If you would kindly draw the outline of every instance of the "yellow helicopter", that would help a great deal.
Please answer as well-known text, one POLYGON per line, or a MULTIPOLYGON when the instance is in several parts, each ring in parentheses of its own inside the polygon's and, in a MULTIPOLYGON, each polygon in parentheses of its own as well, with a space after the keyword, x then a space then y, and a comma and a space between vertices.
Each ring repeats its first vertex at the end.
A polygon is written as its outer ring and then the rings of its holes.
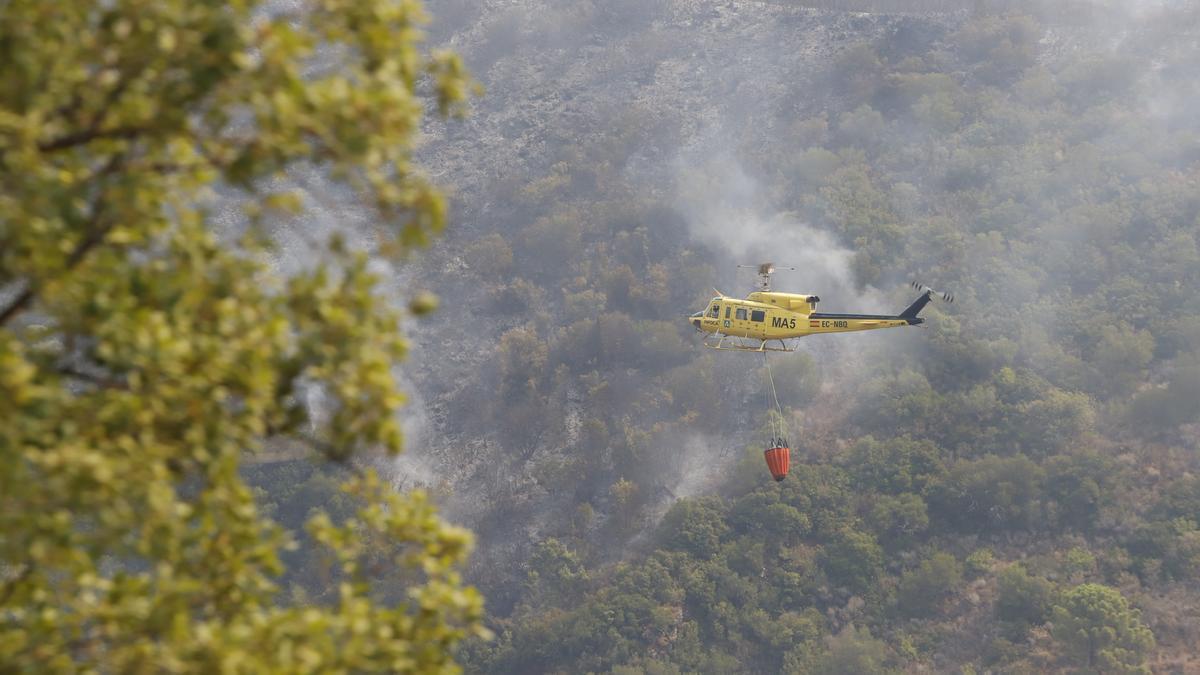
POLYGON ((719 290, 706 309, 691 315, 688 319, 696 329, 707 334, 703 345, 715 349, 745 351, 795 351, 795 346, 789 346, 786 341, 816 334, 839 333, 918 325, 925 322, 918 314, 935 295, 947 302, 953 302, 953 296, 914 282, 913 286, 922 294, 899 315, 840 314, 817 312, 815 307, 821 298, 815 295, 776 292, 771 290, 771 276, 776 269, 773 263, 758 264, 755 290, 744 299, 725 296, 719 290))

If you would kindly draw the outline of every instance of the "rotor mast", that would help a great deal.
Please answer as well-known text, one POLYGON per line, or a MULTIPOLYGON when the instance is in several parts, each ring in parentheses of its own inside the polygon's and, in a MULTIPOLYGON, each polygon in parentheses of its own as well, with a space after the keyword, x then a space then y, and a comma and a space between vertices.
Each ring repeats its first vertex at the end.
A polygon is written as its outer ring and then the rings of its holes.
MULTIPOLYGON (((771 292, 771 279, 772 275, 776 270, 775 264, 771 262, 765 262, 757 265, 738 265, 739 268, 753 268, 757 270, 756 279, 754 286, 754 292, 771 292)), ((784 267, 779 269, 795 271, 796 267, 784 267)))

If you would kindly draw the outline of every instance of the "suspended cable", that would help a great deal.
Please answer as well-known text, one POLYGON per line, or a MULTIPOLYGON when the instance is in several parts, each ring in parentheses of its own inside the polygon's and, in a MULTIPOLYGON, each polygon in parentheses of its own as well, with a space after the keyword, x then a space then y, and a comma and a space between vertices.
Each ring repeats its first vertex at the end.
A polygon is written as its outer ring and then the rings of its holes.
MULTIPOLYGON (((764 396, 768 413, 768 423, 770 427, 771 442, 773 445, 776 434, 776 421, 773 412, 772 404, 771 389, 764 389, 764 396)), ((770 379, 769 363, 767 367, 768 375, 770 379)), ((766 355, 764 352, 764 362, 766 359, 766 355)))
MULTIPOLYGON (((763 351, 764 362, 767 372, 771 396, 774 402, 774 407, 773 412, 778 413, 778 434, 775 434, 776 430, 776 423, 774 419, 772 421, 772 434, 775 435, 779 442, 783 442, 783 438, 785 434, 784 422, 784 418, 781 405, 778 397, 776 388, 774 384, 773 377, 769 362, 768 354, 763 351)), ((768 403, 770 408, 770 399, 768 403)))
POLYGON ((769 446, 764 452, 764 457, 775 481, 782 481, 788 473, 790 461, 790 449, 784 436, 785 430, 785 422, 771 370, 767 353, 763 351, 764 361, 768 378, 770 394, 768 398, 768 415, 771 420, 771 432, 773 437, 769 446), (775 404, 772 408, 772 399, 775 404))

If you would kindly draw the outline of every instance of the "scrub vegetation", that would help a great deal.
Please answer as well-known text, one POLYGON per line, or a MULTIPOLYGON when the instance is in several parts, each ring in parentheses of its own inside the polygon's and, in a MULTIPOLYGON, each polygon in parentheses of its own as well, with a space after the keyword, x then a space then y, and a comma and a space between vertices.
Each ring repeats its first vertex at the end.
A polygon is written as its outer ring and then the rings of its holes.
MULTIPOLYGON (((484 395, 466 416, 473 387, 443 390, 449 418, 501 446, 490 467, 523 487, 487 494, 476 529, 510 538, 483 551, 473 576, 488 595, 495 640, 468 645, 464 663, 481 672, 1026 672, 1187 672, 1195 668, 1200 540, 1198 433, 1200 426, 1200 191, 1196 11, 1186 6, 1129 17, 1063 16, 1030 7, 937 17, 863 17, 795 12, 797 34, 822 23, 845 30, 844 43, 804 72, 783 59, 762 63, 763 98, 709 104, 716 130, 687 131, 688 115, 645 95, 603 120, 550 117, 537 129, 548 149, 489 189, 488 202, 507 206, 467 218, 496 244, 447 243, 428 265, 434 278, 452 287, 460 276, 489 290, 461 305, 504 326, 478 362, 484 395), (731 266, 770 258, 783 265, 805 245, 735 249, 791 227, 833 235, 808 244, 847 255, 850 290, 805 271, 777 274, 776 289, 819 293, 829 310, 899 311, 911 298, 900 289, 912 278, 957 295, 954 305, 932 305, 926 331, 807 339, 798 354, 770 357, 793 441, 793 473, 782 483, 771 482, 761 455, 768 435, 761 356, 703 351, 683 316, 705 306, 714 282, 725 292, 744 293, 750 277, 733 277, 731 266), (741 189, 759 203, 724 222, 728 234, 712 238, 697 213, 741 189), (788 214, 763 229, 737 215, 788 214), (688 479, 707 466, 720 467, 697 488, 688 479), (663 146, 663 170, 642 169, 663 146)), ((667 28, 682 10, 671 3, 654 17, 624 28, 658 49, 646 75, 607 50, 591 53, 588 68, 661 83, 675 63, 704 62, 714 83, 698 85, 719 100, 725 62, 667 28)), ((490 92, 522 63, 557 64, 562 47, 477 64, 490 92)), ((753 40, 723 57, 760 54, 753 40)), ((736 12, 770 11, 746 2, 736 12)))

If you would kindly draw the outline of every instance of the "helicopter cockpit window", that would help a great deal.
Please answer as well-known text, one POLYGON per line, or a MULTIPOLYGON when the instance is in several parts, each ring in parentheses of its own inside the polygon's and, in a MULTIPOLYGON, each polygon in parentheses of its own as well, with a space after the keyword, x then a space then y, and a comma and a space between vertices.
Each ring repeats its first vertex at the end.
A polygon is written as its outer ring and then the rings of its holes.
POLYGON ((743 308, 738 308, 736 311, 736 320, 747 320, 747 309, 743 308))
POLYGON ((710 308, 709 315, 712 318, 719 318, 720 310, 720 306, 718 302, 713 302, 710 308))
POLYGON ((765 321, 765 311, 761 310, 756 310, 751 312, 751 321, 757 322, 761 322, 765 321))

